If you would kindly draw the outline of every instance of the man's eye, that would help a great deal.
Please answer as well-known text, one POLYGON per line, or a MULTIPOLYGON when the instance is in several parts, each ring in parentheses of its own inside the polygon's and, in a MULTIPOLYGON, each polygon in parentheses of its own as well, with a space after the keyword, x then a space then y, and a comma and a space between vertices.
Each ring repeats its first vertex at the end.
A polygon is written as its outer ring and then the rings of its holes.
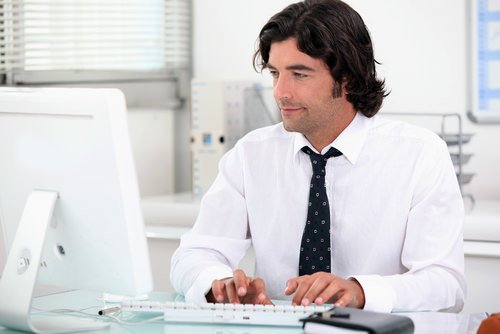
POLYGON ((278 72, 273 70, 269 71, 270 74, 273 78, 277 78, 278 76, 278 72))
POLYGON ((307 74, 295 72, 294 75, 295 77, 300 78, 306 78, 307 76, 307 74))

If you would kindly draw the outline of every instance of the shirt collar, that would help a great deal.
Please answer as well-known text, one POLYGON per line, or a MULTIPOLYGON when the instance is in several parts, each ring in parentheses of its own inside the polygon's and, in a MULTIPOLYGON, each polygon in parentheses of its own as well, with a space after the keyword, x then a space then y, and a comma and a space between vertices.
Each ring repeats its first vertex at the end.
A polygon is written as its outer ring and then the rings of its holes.
POLYGON ((370 126, 371 119, 358 112, 357 112, 353 120, 341 133, 335 140, 324 148, 322 152, 317 152, 303 134, 296 132, 294 139, 294 153, 296 157, 299 151, 300 152, 302 147, 307 146, 311 148, 317 153, 325 153, 332 146, 342 152, 345 157, 353 164, 355 164, 358 158, 367 137, 370 126))

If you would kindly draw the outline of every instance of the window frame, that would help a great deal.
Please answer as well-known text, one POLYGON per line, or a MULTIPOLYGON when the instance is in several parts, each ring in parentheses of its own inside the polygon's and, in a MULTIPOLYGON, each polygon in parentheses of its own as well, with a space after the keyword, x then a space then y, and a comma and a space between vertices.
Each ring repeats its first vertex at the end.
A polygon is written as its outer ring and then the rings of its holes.
MULTIPOLYGON (((188 22, 187 29, 182 31, 188 34, 187 49, 182 51, 187 52, 186 63, 182 65, 170 66, 166 63, 164 68, 156 70, 69 70, 26 70, 15 68, 3 71, 0 67, 0 85, 9 85, 13 86, 22 85, 64 84, 81 83, 110 83, 152 81, 176 81, 178 84, 190 79, 191 74, 192 44, 192 15, 193 5, 192 0, 163 0, 164 6, 168 1, 172 2, 181 1, 187 5, 188 12, 185 17, 188 22)), ((8 48, 8 44, 2 42, 2 34, 3 30, 9 29, 9 21, 12 26, 12 20, 2 20, 2 16, 0 16, 0 62, 2 54, 6 53, 5 49, 8 48)), ((0 13, 2 13, 2 6, 6 7, 13 6, 16 1, 23 1, 21 0, 5 0, 0 7, 0 13)), ((188 92, 181 92, 180 96, 187 96, 188 92)), ((167 24, 174 21, 166 21, 167 24)), ((182 85, 181 90, 186 85, 182 85)))
POLYGON ((468 62, 468 78, 467 82, 468 100, 468 106, 467 117, 473 122, 479 124, 500 124, 500 96, 493 98, 485 97, 484 94, 500 94, 500 88, 496 87, 490 87, 487 77, 497 77, 500 73, 495 73, 490 65, 492 61, 500 62, 500 50, 496 49, 488 49, 488 25, 492 23, 500 26, 500 10, 489 11, 488 6, 490 0, 468 0, 467 20, 468 24, 467 28, 468 62), (490 106, 486 107, 485 104, 489 103, 489 100, 498 100, 498 106, 494 107, 490 106))

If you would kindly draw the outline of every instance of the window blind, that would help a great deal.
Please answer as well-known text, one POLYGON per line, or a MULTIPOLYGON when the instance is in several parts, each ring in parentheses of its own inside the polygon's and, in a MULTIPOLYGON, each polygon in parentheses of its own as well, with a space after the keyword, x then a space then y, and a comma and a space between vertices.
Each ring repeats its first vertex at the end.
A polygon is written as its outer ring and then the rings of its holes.
POLYGON ((122 78, 148 76, 155 74, 161 76, 168 76, 180 69, 186 69, 190 61, 191 11, 190 0, 1 0, 0 5, 0 74, 5 74, 14 82, 28 78, 30 74, 47 76, 47 71, 54 73, 66 73, 66 77, 86 73, 95 76, 118 74, 122 78))

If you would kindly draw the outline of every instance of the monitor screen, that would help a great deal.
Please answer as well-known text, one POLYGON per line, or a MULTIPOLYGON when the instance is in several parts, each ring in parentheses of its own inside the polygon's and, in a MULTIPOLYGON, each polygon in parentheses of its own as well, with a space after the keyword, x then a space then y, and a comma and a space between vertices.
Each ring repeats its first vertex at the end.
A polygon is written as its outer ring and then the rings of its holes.
MULTIPOLYGON (((0 88, 0 222, 2 226, 8 255, 0 283, 0 300, 13 300, 24 313, 26 298, 31 302, 34 281, 74 289, 84 289, 133 296, 147 293, 152 290, 151 270, 140 205, 140 199, 127 124, 127 115, 124 95, 117 89, 53 88, 0 88), (31 294, 27 298, 20 290, 20 284, 26 284, 31 294), (14 283, 16 287, 13 292, 9 286, 14 283)), ((12 305, 6 310, 0 306, 0 324, 16 327, 4 319, 12 317, 12 305)))

